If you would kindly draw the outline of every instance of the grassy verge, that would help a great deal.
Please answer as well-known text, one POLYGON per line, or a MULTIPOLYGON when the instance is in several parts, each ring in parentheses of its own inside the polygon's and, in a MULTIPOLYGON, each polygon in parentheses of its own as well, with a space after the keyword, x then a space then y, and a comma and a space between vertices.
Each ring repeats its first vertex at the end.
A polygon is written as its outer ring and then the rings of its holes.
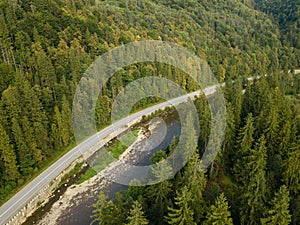
POLYGON ((93 168, 89 167, 85 173, 83 175, 76 183, 77 184, 83 183, 85 181, 96 175, 97 173, 93 168))
POLYGON ((127 133, 122 136, 121 137, 121 141, 119 140, 114 140, 108 148, 105 150, 111 154, 105 154, 100 155, 101 151, 99 154, 96 159, 96 160, 93 165, 93 167, 89 167, 85 173, 82 176, 76 183, 79 184, 91 178, 97 174, 96 170, 97 171, 99 172, 109 165, 112 162, 119 158, 119 157, 136 139, 138 135, 139 129, 136 129, 131 132, 134 135, 130 135, 130 133, 127 133), (126 143, 128 145, 126 145, 122 143, 126 143))
POLYGON ((69 179, 73 177, 73 175, 77 174, 81 172, 83 168, 82 169, 83 162, 79 163, 77 163, 73 169, 67 174, 62 178, 58 186, 59 187, 69 179))
POLYGON ((118 140, 114 141, 111 145, 112 146, 108 147, 107 151, 111 152, 113 157, 117 159, 128 147, 129 146, 135 141, 138 135, 139 129, 136 129, 132 131, 132 134, 134 135, 130 135, 130 133, 127 133, 122 136, 120 141, 118 140), (125 142, 126 144, 126 145, 124 144, 125 142))

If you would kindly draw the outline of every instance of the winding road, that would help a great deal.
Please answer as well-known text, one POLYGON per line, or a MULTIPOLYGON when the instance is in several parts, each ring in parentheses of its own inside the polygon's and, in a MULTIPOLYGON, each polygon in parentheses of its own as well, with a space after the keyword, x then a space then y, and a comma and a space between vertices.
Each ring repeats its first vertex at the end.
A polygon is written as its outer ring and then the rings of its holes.
MULTIPOLYGON (((55 178, 73 162, 84 153, 116 130, 126 126, 132 121, 142 117, 142 116, 150 114, 160 109, 164 109, 165 107, 178 104, 196 96, 200 95, 201 91, 200 90, 187 94, 150 107, 129 116, 117 122, 102 130, 78 145, 63 156, 44 171, 27 185, 4 204, 0 208, 0 224, 5 224, 9 222, 14 216, 18 214, 23 207, 29 202, 44 188, 55 178)), ((213 94, 217 89, 221 85, 217 85, 206 88, 203 92, 207 95, 213 94)))

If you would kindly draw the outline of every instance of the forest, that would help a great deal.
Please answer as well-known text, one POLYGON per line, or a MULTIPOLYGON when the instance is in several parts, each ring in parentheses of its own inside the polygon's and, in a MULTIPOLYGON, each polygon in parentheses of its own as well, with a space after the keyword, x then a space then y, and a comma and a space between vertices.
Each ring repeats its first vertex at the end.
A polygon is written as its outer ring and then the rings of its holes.
MULTIPOLYGON (((76 144, 72 127, 72 106, 75 90, 84 72, 98 56, 120 45, 141 40, 157 40, 173 42, 185 47, 206 61, 220 83, 225 82, 224 92, 227 108, 227 120, 226 135, 220 153, 207 171, 199 171, 198 166, 209 136, 210 114, 205 95, 194 100, 199 114, 200 126, 206 128, 201 131, 197 146, 192 146, 196 151, 186 166, 174 178, 155 185, 144 187, 129 187, 128 191, 117 194, 115 200, 110 200, 101 192, 93 217, 98 224, 296 224, 300 224, 300 142, 300 77, 292 71, 300 67, 300 49, 299 36, 300 8, 298 0, 197 0, 121 0, 117 1, 75 0, 0 0, 0 183, 0 204, 4 202, 39 173, 76 144), (245 85, 245 78, 257 76, 263 77, 245 85), (243 95, 242 86, 247 87, 243 95)), ((147 76, 162 76, 172 80, 189 92, 199 88, 188 76, 178 69, 168 65, 150 62, 133 64, 117 72, 102 89, 98 99, 95 116, 99 130, 110 124, 110 111, 113 100, 124 86, 136 79, 147 76)), ((147 98, 135 105, 136 110, 161 100, 156 98, 147 98)), ((171 153, 172 144, 167 151, 157 156, 153 163, 157 163, 171 153)))

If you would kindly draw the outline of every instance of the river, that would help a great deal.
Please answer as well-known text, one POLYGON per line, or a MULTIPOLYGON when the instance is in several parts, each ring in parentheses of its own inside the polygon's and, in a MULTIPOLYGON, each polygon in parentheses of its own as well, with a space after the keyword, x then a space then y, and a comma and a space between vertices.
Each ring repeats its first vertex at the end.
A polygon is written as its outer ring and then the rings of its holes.
MULTIPOLYGON (((62 225, 89 225, 91 222, 91 216, 93 209, 93 205, 97 200, 97 196, 100 191, 104 191, 110 198, 113 198, 116 192, 124 190, 128 188, 128 186, 115 183, 101 177, 95 176, 88 181, 81 185, 73 185, 71 179, 68 184, 59 191, 56 191, 55 195, 50 202, 36 212, 25 224, 32 224, 47 225, 51 224, 62 225)), ((128 163, 138 166, 151 165, 151 159, 154 153, 160 150, 165 150, 172 141, 175 136, 180 136, 180 123, 178 119, 178 115, 175 113, 173 114, 168 114, 159 119, 153 119, 150 123, 150 129, 148 124, 147 129, 151 130, 151 135, 146 138, 140 140, 137 144, 138 148, 132 153, 126 155, 128 163)))

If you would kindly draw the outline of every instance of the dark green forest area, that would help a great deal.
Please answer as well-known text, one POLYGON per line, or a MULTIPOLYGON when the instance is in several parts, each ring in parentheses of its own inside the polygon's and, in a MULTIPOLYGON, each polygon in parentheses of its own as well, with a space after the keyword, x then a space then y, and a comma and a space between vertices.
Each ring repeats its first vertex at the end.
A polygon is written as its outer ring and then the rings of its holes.
MULTIPOLYGON (((115 200, 106 200, 104 194, 100 194, 94 217, 101 224, 274 224, 300 224, 300 115, 300 76, 293 73, 294 69, 300 68, 300 13, 299 0, 164 0, 128 0, 110 1, 80 0, 0 0, 0 203, 4 202, 21 187, 68 149, 75 145, 72 127, 72 105, 74 93, 83 73, 98 56, 116 47, 133 41, 146 40, 159 40, 173 42, 186 47, 208 63, 219 82, 226 82, 224 89, 227 107, 227 121, 226 136, 220 153, 207 171, 199 171, 197 166, 207 143, 209 129, 202 129, 196 152, 185 168, 177 174, 175 178, 149 187, 130 187, 128 191, 118 194, 115 200), (242 89, 245 77, 263 76, 260 80, 249 83, 243 96, 242 89)), ((179 70, 169 65, 154 63, 137 64, 119 70, 103 88, 98 100, 95 116, 98 130, 110 124, 110 110, 114 98, 125 85, 138 78, 148 76, 162 76, 172 80, 188 91, 197 90, 195 83, 179 70)), ((201 96, 194 102, 198 108, 201 128, 210 128, 210 114, 205 96, 201 96)), ((135 105, 137 109, 160 100, 156 98, 147 98, 135 105)), ((160 153, 161 158, 172 152, 172 145, 166 153, 160 153)))

